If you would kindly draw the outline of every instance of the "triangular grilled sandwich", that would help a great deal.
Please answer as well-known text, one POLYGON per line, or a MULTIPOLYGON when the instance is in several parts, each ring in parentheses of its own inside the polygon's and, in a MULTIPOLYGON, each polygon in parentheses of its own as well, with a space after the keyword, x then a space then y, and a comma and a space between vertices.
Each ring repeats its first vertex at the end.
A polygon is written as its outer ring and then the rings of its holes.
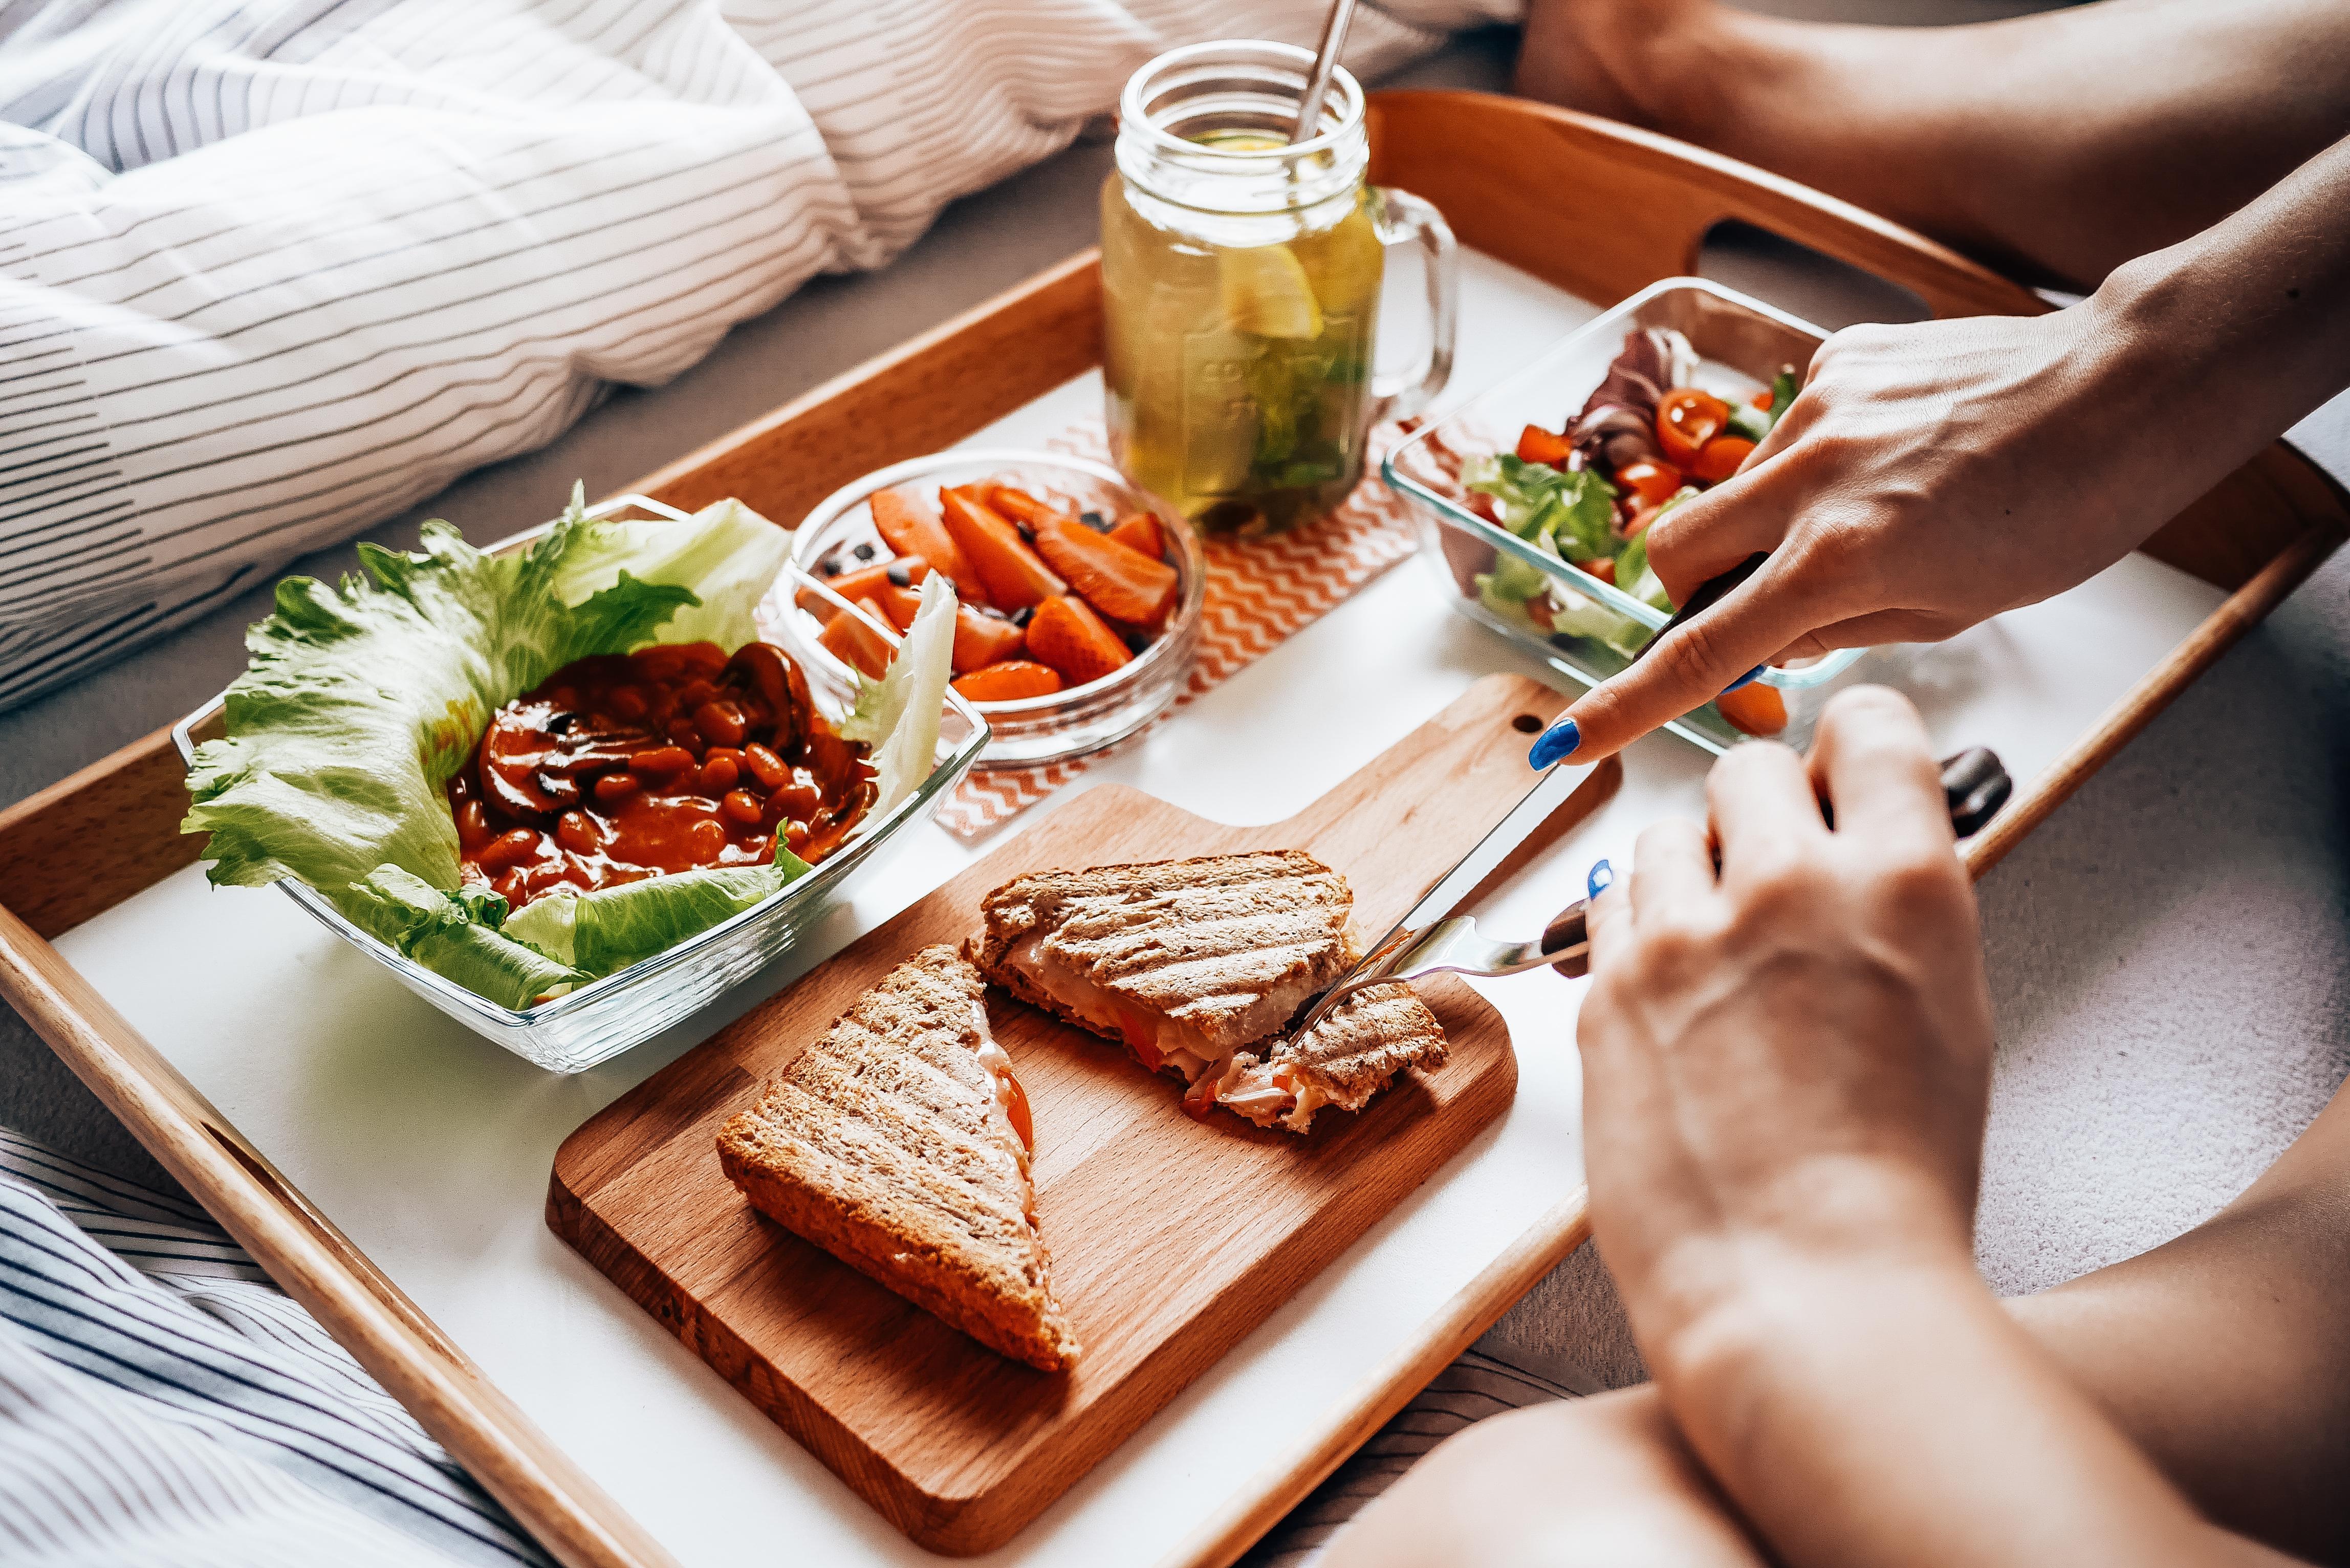
POLYGON ((717 1140, 724 1172, 762 1212, 990 1347, 1048 1371, 1068 1366, 1078 1351, 1049 1282, 1049 1260, 1035 1221, 1027 1106, 1004 1052, 990 1036, 980 974, 951 947, 935 945, 894 969, 770 1083, 754 1107, 727 1121, 717 1140))
POLYGON ((1232 1056, 1288 1025, 1300 1005, 1347 972, 1358 955, 1348 929, 1352 893, 1341 877, 1304 853, 1285 850, 1035 874, 1006 883, 982 900, 984 929, 972 947, 982 972, 1012 993, 1087 1030, 1124 1043, 1148 1068, 1177 1073, 1187 1084, 1221 1074, 1232 1056))
POLYGON ((1236 1056, 1218 1078, 1201 1080, 1186 1095, 1186 1108, 1203 1116, 1211 1104, 1221 1105, 1262 1127, 1278 1126, 1304 1134, 1317 1109, 1327 1104, 1356 1112, 1406 1067, 1440 1067, 1447 1057, 1447 1040, 1438 1021, 1407 984, 1398 983, 1368 987, 1345 1000, 1306 1035, 1277 1041, 1263 1060, 1248 1052, 1236 1056))

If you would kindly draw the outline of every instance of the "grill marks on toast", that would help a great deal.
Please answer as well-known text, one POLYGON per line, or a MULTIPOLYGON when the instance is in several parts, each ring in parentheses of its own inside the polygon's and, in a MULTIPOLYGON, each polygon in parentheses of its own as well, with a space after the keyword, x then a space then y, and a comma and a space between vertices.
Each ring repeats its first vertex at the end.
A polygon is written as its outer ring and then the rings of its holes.
POLYGON ((1447 1060, 1448 1042, 1436 1017, 1406 982, 1368 987, 1346 999, 1309 1033, 1280 1041, 1270 1054, 1273 1065, 1324 1090, 1334 1102, 1354 1110, 1406 1066, 1437 1068, 1447 1060))
POLYGON ((1287 1023, 1302 998, 1333 982, 1353 964, 1357 953, 1348 930, 1352 894, 1342 877, 1303 852, 1278 851, 1030 875, 1005 884, 982 901, 986 929, 976 945, 978 962, 991 980, 1083 1024, 1005 964, 1006 954, 1022 939, 1037 934, 1042 952, 1144 1012, 1181 1020, 1225 1054, 1260 1041, 1287 1023))
POLYGON ((937 945, 895 968, 771 1082, 753 1108, 729 1120, 717 1139, 724 1171, 761 1211, 983 1343, 1048 1371, 1067 1365, 1078 1349, 1049 1285, 1049 1258, 1035 1226, 1027 1152, 999 1106, 996 1076, 979 1054, 988 1047, 982 979, 947 946, 937 945))

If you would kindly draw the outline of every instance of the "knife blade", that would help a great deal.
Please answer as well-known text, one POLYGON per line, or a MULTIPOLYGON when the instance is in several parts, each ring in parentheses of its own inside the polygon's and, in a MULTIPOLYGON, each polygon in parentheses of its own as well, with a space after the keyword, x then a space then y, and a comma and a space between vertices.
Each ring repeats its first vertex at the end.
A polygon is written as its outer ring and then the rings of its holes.
POLYGON ((1306 1003, 1295 1034, 1302 1034, 1322 1020, 1336 994, 1406 950, 1488 877, 1506 857, 1567 800, 1598 765, 1562 762, 1550 768, 1513 808, 1452 867, 1430 882, 1399 920, 1345 974, 1306 1003))

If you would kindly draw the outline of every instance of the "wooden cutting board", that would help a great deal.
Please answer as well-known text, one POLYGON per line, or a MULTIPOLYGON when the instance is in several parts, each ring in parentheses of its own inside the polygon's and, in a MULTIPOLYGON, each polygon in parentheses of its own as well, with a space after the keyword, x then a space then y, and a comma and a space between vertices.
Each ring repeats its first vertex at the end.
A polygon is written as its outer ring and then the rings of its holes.
MULTIPOLYGON (((1304 1138, 1220 1114, 1201 1124, 1180 1113, 1178 1081, 1143 1074, 1122 1049, 993 992, 991 1020, 1033 1102, 1040 1224, 1083 1355, 1072 1372, 1050 1376, 994 1355, 754 1211, 719 1169, 716 1129, 886 971, 922 946, 968 936, 985 892, 1024 872, 1278 847, 1301 847, 1343 873, 1353 886, 1357 936, 1374 940, 1532 787, 1525 749, 1563 700, 1534 680, 1493 675, 1296 817, 1261 828, 1214 825, 1123 785, 1088 790, 626 1095, 570 1136, 556 1158, 547 1208, 551 1226, 908 1535, 937 1552, 976 1553, 1003 1542, 1470 1141, 1513 1098, 1516 1065, 1502 1019, 1463 984, 1441 979, 1420 988, 1451 1041, 1446 1066, 1399 1079, 1358 1116, 1325 1110, 1304 1138)), ((1611 764, 1536 830, 1544 842, 1596 807, 1621 776, 1611 764)))

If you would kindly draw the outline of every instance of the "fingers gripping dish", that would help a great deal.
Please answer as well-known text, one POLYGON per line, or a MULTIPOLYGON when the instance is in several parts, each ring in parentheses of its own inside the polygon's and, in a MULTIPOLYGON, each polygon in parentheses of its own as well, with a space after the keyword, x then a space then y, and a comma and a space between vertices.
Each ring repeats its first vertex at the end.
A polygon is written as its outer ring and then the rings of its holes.
POLYGON ((755 1106, 725 1123, 717 1141, 723 1169, 759 1210, 995 1351, 1051 1372, 1070 1364, 1079 1350, 1050 1285, 1049 1260, 1036 1223, 1026 1102, 1005 1054, 989 1033, 980 974, 948 946, 930 947, 890 971, 769 1085, 755 1106))

